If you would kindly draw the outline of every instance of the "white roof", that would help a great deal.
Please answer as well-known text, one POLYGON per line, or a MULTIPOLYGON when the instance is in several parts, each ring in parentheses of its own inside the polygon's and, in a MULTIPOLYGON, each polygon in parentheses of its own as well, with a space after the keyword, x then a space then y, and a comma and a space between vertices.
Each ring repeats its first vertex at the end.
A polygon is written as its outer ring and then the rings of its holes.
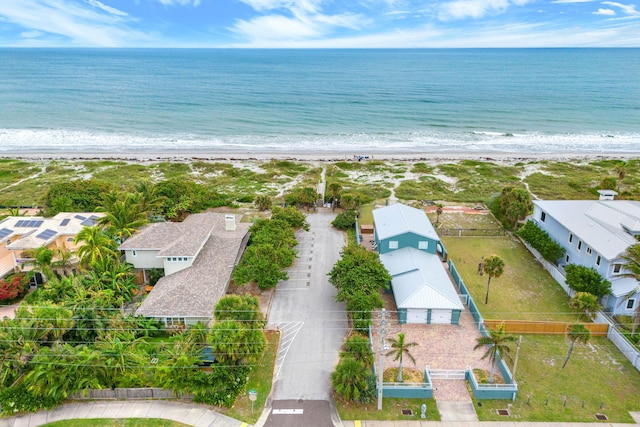
POLYGON ((399 203, 373 210, 373 215, 376 233, 379 239, 385 239, 390 238, 404 234, 408 232, 427 237, 432 239, 439 240, 439 238, 429 219, 424 211, 405 205, 399 203))
POLYGON ((570 201, 556 200, 554 201, 534 201, 533 203, 561 224, 572 233, 608 260, 614 260, 626 251, 629 246, 638 242, 632 234, 640 234, 640 202, 623 200, 578 200, 570 201))
POLYGON ((397 307, 402 308, 448 309, 463 310, 463 306, 444 266, 437 255, 431 254, 412 248, 408 247, 380 255, 380 259, 392 276, 392 286, 397 307))

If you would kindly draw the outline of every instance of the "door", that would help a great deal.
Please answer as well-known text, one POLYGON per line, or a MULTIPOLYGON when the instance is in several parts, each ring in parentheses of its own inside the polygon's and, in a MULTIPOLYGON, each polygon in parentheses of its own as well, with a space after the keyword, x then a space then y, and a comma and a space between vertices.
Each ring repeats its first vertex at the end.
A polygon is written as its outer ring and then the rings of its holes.
POLYGON ((451 322, 452 315, 452 311, 450 310, 432 310, 431 313, 431 323, 434 324, 450 324, 451 322))
POLYGON ((407 309, 407 318, 406 322, 409 323, 423 323, 423 324, 427 323, 427 310, 425 309, 407 309))

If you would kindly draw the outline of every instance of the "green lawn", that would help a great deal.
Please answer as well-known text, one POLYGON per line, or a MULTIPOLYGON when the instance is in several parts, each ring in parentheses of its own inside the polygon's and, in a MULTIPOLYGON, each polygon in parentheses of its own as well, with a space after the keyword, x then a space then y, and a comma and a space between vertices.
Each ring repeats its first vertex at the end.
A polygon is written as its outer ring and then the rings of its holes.
POLYGON ((440 421, 440 415, 434 399, 410 399, 384 398, 382 410, 377 411, 377 400, 368 404, 358 404, 351 402, 336 401, 337 410, 342 420, 410 420, 417 421, 421 420, 420 416, 421 406, 423 403, 427 405, 426 421, 440 421), (413 415, 402 415, 402 409, 409 409, 413 411, 413 415))
POLYGON ((471 237, 455 238, 447 237, 442 239, 450 258, 455 264, 470 292, 485 319, 575 321, 576 318, 568 304, 569 298, 564 291, 525 248, 520 242, 510 237, 497 237, 491 238, 471 237), (478 266, 483 256, 497 255, 502 258, 505 264, 504 274, 498 278, 492 278, 490 287, 489 304, 484 304, 488 277, 478 275, 478 266))
POLYGON ((44 427, 187 427, 189 425, 169 420, 159 419, 153 419, 79 419, 59 421, 51 423, 45 424, 44 427))
POLYGON ((586 345, 577 343, 566 367, 561 369, 568 347, 568 342, 564 336, 550 336, 524 335, 516 374, 519 390, 517 401, 481 401, 482 407, 475 405, 480 421, 496 420, 514 421, 595 422, 595 413, 605 414, 610 422, 629 423, 634 422, 627 411, 640 411, 640 373, 627 360, 609 340, 603 337, 592 337, 586 345), (496 409, 506 409, 508 404, 513 404, 510 408, 511 416, 507 417, 498 415, 496 409))

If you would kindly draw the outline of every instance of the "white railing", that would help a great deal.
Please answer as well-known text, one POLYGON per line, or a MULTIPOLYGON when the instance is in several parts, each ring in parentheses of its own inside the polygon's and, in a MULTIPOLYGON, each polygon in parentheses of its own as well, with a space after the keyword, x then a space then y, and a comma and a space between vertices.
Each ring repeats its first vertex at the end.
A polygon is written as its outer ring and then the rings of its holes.
POLYGON ((640 352, 617 328, 614 322, 611 321, 608 316, 601 312, 597 312, 595 322, 600 323, 607 323, 609 326, 607 337, 621 352, 632 364, 636 369, 640 371, 640 352))
POLYGON ((429 375, 432 380, 436 379, 453 380, 464 380, 466 377, 466 370, 455 370, 451 369, 447 370, 443 369, 439 369, 433 370, 428 368, 429 375))

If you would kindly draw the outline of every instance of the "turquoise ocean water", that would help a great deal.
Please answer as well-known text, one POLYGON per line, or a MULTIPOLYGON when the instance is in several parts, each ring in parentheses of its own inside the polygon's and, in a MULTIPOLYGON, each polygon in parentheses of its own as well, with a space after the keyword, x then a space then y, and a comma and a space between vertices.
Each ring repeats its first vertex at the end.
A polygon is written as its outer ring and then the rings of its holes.
POLYGON ((366 154, 380 152, 415 153, 438 152, 487 153, 583 153, 587 154, 640 153, 640 49, 460 49, 438 50, 330 50, 49 49, 0 49, 0 152, 29 153, 223 152, 338 152, 366 154))

